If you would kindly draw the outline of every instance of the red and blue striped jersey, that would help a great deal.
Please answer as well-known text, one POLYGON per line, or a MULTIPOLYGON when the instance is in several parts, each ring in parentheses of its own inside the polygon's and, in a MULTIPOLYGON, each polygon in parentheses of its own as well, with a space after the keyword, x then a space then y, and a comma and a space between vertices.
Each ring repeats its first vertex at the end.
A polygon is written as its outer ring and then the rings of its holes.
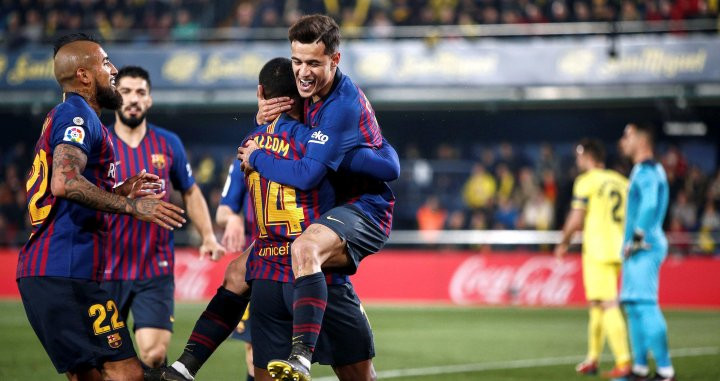
POLYGON ((30 238, 20 250, 16 278, 39 276, 53 276, 101 281, 103 269, 103 251, 107 242, 108 214, 85 206, 65 198, 56 197, 51 193, 50 184, 53 167, 53 152, 59 144, 67 144, 80 148, 87 156, 87 162, 82 174, 88 181, 105 191, 111 191, 115 183, 114 174, 115 158, 109 132, 83 97, 74 93, 67 93, 65 101, 54 108, 46 117, 40 137, 34 149, 34 159, 26 185, 28 208, 32 229, 30 238))
POLYGON ((247 186, 245 182, 240 160, 237 159, 230 165, 228 175, 221 194, 221 199, 219 204, 227 206, 236 214, 242 213, 244 218, 245 236, 245 246, 243 250, 254 240, 256 230, 254 212, 252 208, 252 204, 247 190, 247 186))
POLYGON ((358 207, 388 235, 390 234, 395 197, 387 183, 365 177, 354 175, 339 168, 345 154, 353 148, 362 147, 371 147, 376 148, 382 146, 382 135, 372 106, 360 88, 338 70, 334 79, 333 85, 328 95, 316 102, 307 99, 305 103, 305 122, 313 129, 307 142, 307 151, 305 156, 317 160, 337 172, 329 174, 329 178, 336 190, 337 204, 353 204, 358 207))
MULTIPOLYGON (((311 223, 325 212, 335 206, 335 191, 326 177, 313 189, 304 191, 268 180, 260 176, 258 172, 253 172, 245 178, 256 218, 256 235, 255 244, 247 262, 247 279, 265 279, 283 282, 290 282, 294 280, 292 269, 290 248, 291 244, 311 223)), ((260 148, 279 159, 298 160, 306 153, 306 142, 312 132, 307 126, 283 114, 270 124, 259 127, 246 138, 255 140, 260 148)), ((347 283, 347 276, 328 275, 328 281, 332 283, 347 283)))
MULTIPOLYGON (((105 280, 121 280, 144 279, 173 274, 174 256, 173 233, 155 224, 139 220, 127 215, 110 215, 110 242, 105 251, 105 280)), ((137 147, 131 147, 117 136, 111 126, 111 136, 115 149, 116 167, 116 177, 119 182, 123 181, 145 169, 149 173, 158 175, 163 185, 163 190, 168 190, 163 201, 169 201, 170 193, 169 185, 181 192, 185 192, 195 183, 183 144, 176 134, 148 123, 146 134, 137 147)))

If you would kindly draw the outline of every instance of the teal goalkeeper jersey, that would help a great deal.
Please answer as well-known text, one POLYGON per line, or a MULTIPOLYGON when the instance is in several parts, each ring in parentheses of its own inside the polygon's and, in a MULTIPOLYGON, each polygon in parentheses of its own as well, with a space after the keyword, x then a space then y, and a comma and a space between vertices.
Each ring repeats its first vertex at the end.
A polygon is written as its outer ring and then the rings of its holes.
POLYGON ((666 174, 661 164, 651 160, 648 160, 635 165, 631 173, 627 203, 626 222, 624 240, 624 247, 630 244, 634 232, 639 230, 643 232, 650 251, 667 251, 667 241, 662 228, 669 202, 669 189, 666 174))

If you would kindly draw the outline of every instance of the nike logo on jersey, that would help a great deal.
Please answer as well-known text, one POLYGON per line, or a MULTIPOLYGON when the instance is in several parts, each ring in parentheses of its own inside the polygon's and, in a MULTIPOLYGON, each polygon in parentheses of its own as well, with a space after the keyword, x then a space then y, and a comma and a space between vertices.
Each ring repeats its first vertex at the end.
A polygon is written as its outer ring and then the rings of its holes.
POLYGON ((332 217, 333 216, 326 216, 326 219, 333 221, 340 222, 338 223, 344 224, 344 222, 332 217))

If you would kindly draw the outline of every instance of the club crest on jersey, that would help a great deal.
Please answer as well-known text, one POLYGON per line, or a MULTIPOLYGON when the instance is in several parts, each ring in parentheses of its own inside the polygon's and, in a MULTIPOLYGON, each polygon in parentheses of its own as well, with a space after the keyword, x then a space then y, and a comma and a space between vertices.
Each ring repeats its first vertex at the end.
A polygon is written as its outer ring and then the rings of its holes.
POLYGON ((329 140, 329 136, 324 134, 320 131, 316 131, 311 135, 311 139, 307 142, 310 143, 324 144, 329 140))
POLYGON ((107 336, 108 344, 111 348, 119 348, 122 344, 122 339, 120 335, 120 333, 114 333, 112 334, 107 336))
POLYGON ((165 155, 163 154, 152 154, 151 157, 151 161, 153 166, 157 169, 164 169, 166 165, 165 155))
POLYGON ((85 133, 82 127, 78 126, 71 126, 66 129, 65 134, 63 140, 80 144, 84 144, 85 133))

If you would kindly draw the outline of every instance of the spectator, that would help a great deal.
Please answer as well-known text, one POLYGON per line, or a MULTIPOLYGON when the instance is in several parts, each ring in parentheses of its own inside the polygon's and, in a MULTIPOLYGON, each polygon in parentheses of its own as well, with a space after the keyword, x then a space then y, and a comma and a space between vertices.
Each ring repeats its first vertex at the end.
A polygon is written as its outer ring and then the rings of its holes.
POLYGON ((447 211, 441 207, 439 200, 437 196, 429 196, 424 203, 418 210, 416 215, 417 217, 418 228, 421 232, 421 235, 424 240, 429 243, 435 242, 437 235, 437 231, 442 229, 445 224, 447 216, 447 211))
POLYGON ((670 218, 678 221, 686 231, 691 231, 695 229, 697 222, 697 206, 690 200, 689 200, 684 190, 677 193, 676 198, 671 207, 670 214, 670 218))
POLYGON ((463 199, 467 207, 473 210, 485 208, 490 205, 497 189, 497 185, 495 179, 486 170, 484 166, 478 163, 473 166, 471 174, 463 188, 463 199))
POLYGON ((200 31, 197 23, 193 21, 190 13, 187 9, 183 8, 177 12, 176 23, 172 30, 172 35, 173 39, 181 41, 190 41, 195 40, 198 36, 200 31))
POLYGON ((543 230, 547 230, 552 226, 554 210, 553 205, 541 192, 535 192, 533 196, 525 203, 522 211, 521 222, 521 227, 525 229, 543 230))
POLYGON ((515 229, 519 218, 519 211, 510 198, 504 197, 498 197, 498 204, 493 217, 494 223, 493 228, 500 230, 508 229, 509 230, 515 229))

